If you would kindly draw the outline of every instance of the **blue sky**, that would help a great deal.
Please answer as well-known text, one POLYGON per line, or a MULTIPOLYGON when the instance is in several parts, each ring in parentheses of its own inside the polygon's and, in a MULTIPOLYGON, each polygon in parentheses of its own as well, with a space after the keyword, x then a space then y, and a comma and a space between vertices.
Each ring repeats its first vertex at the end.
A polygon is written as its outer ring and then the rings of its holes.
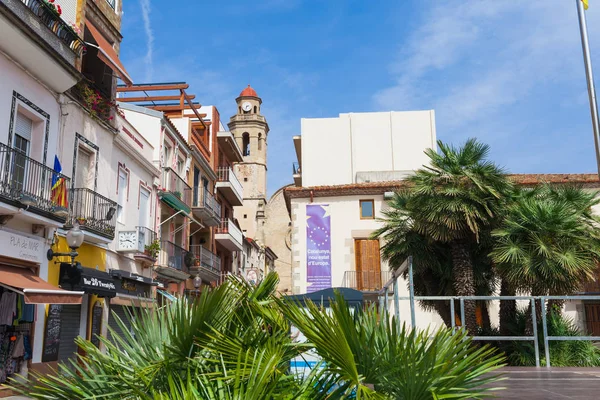
MULTIPOLYGON (((235 99, 247 84, 251 84, 263 99, 262 111, 269 121, 268 186, 270 194, 283 185, 291 182, 291 165, 295 158, 292 136, 300 133, 300 117, 334 117, 344 112, 435 109, 438 140, 459 144, 469 137, 476 137, 492 146, 492 160, 514 173, 562 173, 595 172, 595 156, 575 3, 571 0, 385 0, 369 1, 339 0, 256 0, 204 1, 124 0, 121 57, 135 82, 187 81, 200 103, 217 105, 225 122, 235 111, 235 99)), ((593 1, 587 14, 591 46, 596 75, 600 76, 600 5, 593 1)))

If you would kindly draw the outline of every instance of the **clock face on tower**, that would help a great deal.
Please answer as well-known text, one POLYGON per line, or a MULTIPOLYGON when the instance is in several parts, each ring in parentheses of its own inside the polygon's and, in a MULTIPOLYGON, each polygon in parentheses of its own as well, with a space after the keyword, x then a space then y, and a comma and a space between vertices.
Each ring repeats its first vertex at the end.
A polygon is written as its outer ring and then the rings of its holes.
POLYGON ((242 105, 242 109, 247 112, 249 112, 250 111, 252 107, 251 103, 247 102, 244 102, 242 105))

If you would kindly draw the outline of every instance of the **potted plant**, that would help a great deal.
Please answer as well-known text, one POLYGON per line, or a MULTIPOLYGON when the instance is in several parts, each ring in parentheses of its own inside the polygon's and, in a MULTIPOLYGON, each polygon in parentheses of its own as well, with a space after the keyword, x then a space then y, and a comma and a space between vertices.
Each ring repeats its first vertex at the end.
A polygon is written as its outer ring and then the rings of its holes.
POLYGON ((199 266, 201 265, 200 259, 199 258, 195 258, 194 261, 194 266, 198 267, 199 266))
POLYGON ((173 194, 179 199, 181 199, 182 196, 180 191, 175 191, 173 194))
POLYGON ((155 259, 156 259, 160 250, 160 244, 158 240, 158 239, 153 240, 150 244, 145 246, 144 249, 145 254, 155 259))
POLYGON ((188 268, 194 265, 194 262, 195 258, 193 254, 194 253, 188 252, 187 251, 184 257, 184 262, 188 268))

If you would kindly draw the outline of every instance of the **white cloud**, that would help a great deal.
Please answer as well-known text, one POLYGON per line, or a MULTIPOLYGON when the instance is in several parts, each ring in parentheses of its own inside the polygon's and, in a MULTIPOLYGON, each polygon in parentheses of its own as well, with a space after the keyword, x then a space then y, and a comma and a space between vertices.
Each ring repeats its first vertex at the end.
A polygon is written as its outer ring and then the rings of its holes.
POLYGON ((144 61, 146 68, 146 75, 145 77, 146 81, 151 82, 153 78, 153 61, 154 39, 153 29, 152 28, 150 18, 151 9, 150 0, 140 0, 140 3, 146 38, 147 47, 145 56, 144 61))
MULTIPOLYGON (((497 116, 509 107, 516 105, 536 89, 548 85, 580 84, 583 76, 577 18, 574 2, 569 1, 452 0, 438 2, 423 15, 421 27, 414 31, 399 52, 399 58, 389 66, 395 83, 375 94, 374 101, 380 109, 397 109, 435 108, 438 118, 438 125, 447 129, 446 134, 461 130, 467 135, 470 124, 497 116)), ((588 21, 600 15, 598 9, 588 13, 588 21)), ((599 41, 597 27, 589 35, 599 41)), ((477 137, 486 134, 476 131, 477 137)), ((510 116, 500 115, 504 119, 510 116)))

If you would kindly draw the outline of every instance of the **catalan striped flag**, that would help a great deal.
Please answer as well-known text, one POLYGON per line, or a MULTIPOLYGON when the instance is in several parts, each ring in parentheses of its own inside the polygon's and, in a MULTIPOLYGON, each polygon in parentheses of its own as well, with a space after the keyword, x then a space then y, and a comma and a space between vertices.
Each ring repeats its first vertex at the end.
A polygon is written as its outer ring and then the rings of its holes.
POLYGON ((585 10, 587 10, 589 6, 588 1, 590 0, 582 0, 584 7, 585 10))
POLYGON ((52 184, 51 201, 55 204, 59 206, 67 208, 68 207, 67 190, 65 178, 60 176, 62 169, 61 165, 57 156, 55 154, 54 167, 54 172, 52 176, 52 184))

